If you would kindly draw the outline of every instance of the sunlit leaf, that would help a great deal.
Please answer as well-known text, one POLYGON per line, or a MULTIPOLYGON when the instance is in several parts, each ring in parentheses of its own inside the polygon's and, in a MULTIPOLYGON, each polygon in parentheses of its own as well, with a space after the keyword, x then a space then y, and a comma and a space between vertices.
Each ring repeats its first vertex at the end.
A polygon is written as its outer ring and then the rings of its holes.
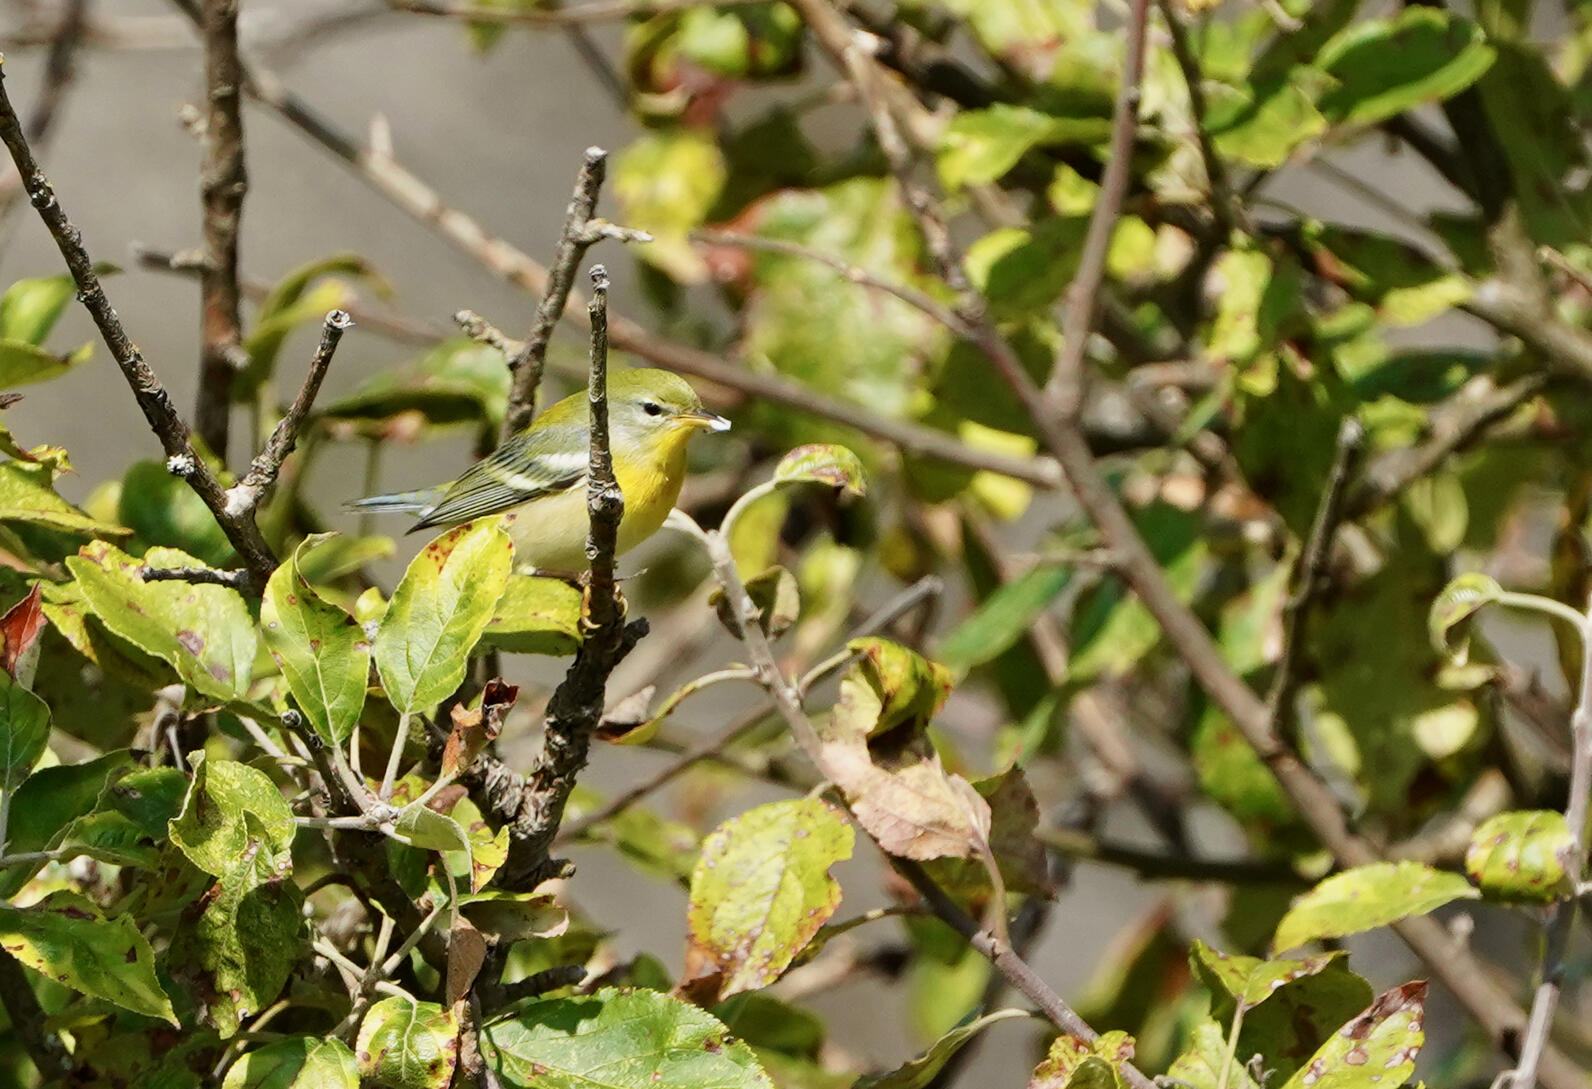
POLYGON ((1315 1055, 1284 1084, 1283 1089, 1360 1089, 1373 1083, 1368 1075, 1374 1072, 1388 1085, 1405 1083, 1414 1071, 1416 1058, 1424 1043, 1424 1006, 1427 990, 1426 981, 1414 981, 1383 993, 1368 1009, 1328 1038, 1315 1055))
POLYGON ((561 656, 572 654, 582 641, 584 633, 580 626, 582 607, 580 590, 563 579, 529 576, 515 576, 509 580, 507 587, 495 606, 481 639, 484 645, 513 653, 543 654, 561 656))
POLYGON ((359 1075, 353 1052, 338 1039, 314 1036, 296 1036, 272 1042, 242 1055, 227 1073, 222 1089, 359 1089, 359 1075))
POLYGON ((956 1053, 984 1029, 993 1024, 1006 1020, 1028 1018, 1033 1016, 1025 1010, 1013 1009, 1002 1009, 958 1026, 941 1037, 925 1052, 892 1071, 881 1074, 865 1075, 855 1083, 856 1089, 923 1089, 956 1053))
POLYGON ((865 473, 859 459, 847 448, 830 444, 813 444, 794 449, 782 457, 775 470, 773 480, 779 483, 811 482, 823 484, 836 488, 849 495, 860 496, 866 492, 865 473))
POLYGON ((404 996, 382 998, 364 1016, 355 1050, 361 1084, 386 1089, 444 1089, 450 1084, 458 1058, 458 1022, 451 1011, 435 1003, 423 1002, 404 996))
POLYGON ((1484 607, 1499 600, 1503 593, 1502 587, 1491 577, 1472 571, 1453 578, 1432 603, 1428 618, 1428 628, 1433 646, 1459 665, 1468 660, 1467 622, 1484 607))
POLYGON ((1556 899, 1571 892, 1574 884, 1566 865, 1574 856, 1574 838, 1562 814, 1554 811, 1509 811, 1489 818, 1474 831, 1466 855, 1466 870, 1486 896, 1539 902, 1556 899))
POLYGON ((1428 102, 1449 98, 1477 81, 1493 63, 1495 54, 1479 25, 1436 8, 1410 7, 1388 20, 1361 20, 1333 39, 1317 57, 1317 64, 1338 82, 1321 93, 1319 109, 1334 122, 1371 125, 1428 102))
POLYGON ((1340 937, 1380 927, 1411 916, 1425 914, 1454 900, 1479 898, 1480 894, 1462 875, 1436 870, 1419 862, 1375 863, 1347 870, 1326 879, 1298 898, 1279 924, 1273 942, 1273 948, 1285 951, 1315 940, 1340 937))
POLYGON ((842 893, 828 868, 850 856, 855 834, 838 810, 820 799, 809 798, 760 805, 719 826, 703 843, 691 883, 689 918, 691 943, 722 973, 720 997, 767 986, 778 978, 838 907, 842 893))
POLYGON ((345 744, 365 704, 371 650, 362 627, 343 609, 320 598, 300 570, 301 558, 330 536, 322 534, 306 539, 268 579, 261 605, 261 624, 264 641, 286 680, 294 699, 322 740, 338 745, 345 744))

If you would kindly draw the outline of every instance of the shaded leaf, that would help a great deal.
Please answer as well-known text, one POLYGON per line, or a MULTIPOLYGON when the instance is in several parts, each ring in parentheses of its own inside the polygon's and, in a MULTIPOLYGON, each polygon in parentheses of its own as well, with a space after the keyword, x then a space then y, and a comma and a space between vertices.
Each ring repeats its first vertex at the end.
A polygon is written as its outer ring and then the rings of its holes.
POLYGON ((362 627, 343 609, 320 598, 300 570, 301 557, 332 535, 321 534, 305 539, 268 579, 261 604, 260 617, 264 641, 287 683, 289 691, 321 740, 340 746, 345 744, 360 716, 366 697, 371 650, 362 627))
POLYGON ((76 365, 90 358, 93 350, 87 345, 66 355, 53 353, 24 341, 5 338, 0 340, 0 390, 49 380, 59 377, 76 365))
POLYGON ((1038 1064, 1029 1080, 1029 1089, 1081 1089, 1094 1086, 1109 1089, 1123 1084, 1118 1064, 1134 1059, 1135 1043, 1131 1036, 1122 1031, 1110 1031, 1102 1034, 1092 1043, 1065 1033, 1052 1042, 1045 1059, 1038 1064))
POLYGON ((1448 583, 1432 603, 1428 617, 1428 628, 1433 646, 1457 664, 1464 664, 1468 659, 1469 642, 1466 622, 1487 605, 1497 602, 1503 594, 1502 587, 1493 579, 1483 574, 1473 572, 1460 575, 1448 583))
POLYGON ((1273 948, 1284 951, 1315 940, 1340 937, 1380 927, 1414 915, 1424 914, 1454 900, 1479 898, 1480 893, 1458 874, 1439 871, 1418 862, 1376 863, 1343 871, 1319 883, 1316 887, 1298 898, 1276 929, 1273 948))
POLYGON ((866 1075, 855 1082, 855 1089, 923 1089, 956 1053, 986 1027, 992 1024, 1011 1019, 1026 1019, 1033 1016, 1026 1011, 1017 1009, 1001 1009, 958 1026, 939 1038, 928 1050, 894 1070, 881 1074, 866 1075))
POLYGON ((576 1089, 773 1089, 750 1047, 731 1036, 721 1022, 692 1004, 659 992, 604 989, 590 995, 540 1001, 524 1006, 514 1017, 489 1025, 482 1034, 488 1043, 487 1059, 508 1086, 556 1085, 576 1089))
POLYGON ((511 380, 500 351, 464 338, 444 342, 407 367, 380 373, 360 385, 354 392, 331 402, 321 409, 322 416, 374 437, 413 437, 420 428, 406 424, 403 418, 412 413, 423 423, 435 427, 462 425, 496 428, 504 417, 511 380))
POLYGON ((996 659, 1027 634, 1034 622, 1072 581, 1072 571, 1068 568, 1041 564, 1002 585, 978 604, 976 610, 942 639, 936 651, 936 658, 955 674, 996 659))
POLYGON ((236 553, 222 529, 197 493, 183 480, 168 472, 163 462, 143 460, 133 463, 124 475, 117 501, 117 517, 142 543, 179 549, 212 566, 227 567, 235 565, 236 553))
POLYGON ((778 979, 840 904, 841 890, 828 868, 851 856, 855 833, 839 811, 819 798, 808 798, 760 805, 722 824, 705 839, 692 876, 688 917, 692 948, 717 966, 722 978, 720 998, 764 987, 778 979))
POLYGON ((96 905, 79 894, 56 891, 28 909, 0 903, 0 946, 28 967, 69 988, 99 998, 133 1012, 179 1024, 169 999, 156 978, 153 950, 129 914, 106 919, 96 905))
MULTIPOLYGON (((800 615, 800 596, 796 578, 784 567, 775 565, 744 581, 744 586, 758 613, 758 625, 768 639, 776 638, 790 628, 800 615)), ((741 638, 741 621, 721 588, 715 588, 709 599, 721 623, 734 636, 741 638)))
POLYGON ((1110 135, 1110 121, 1103 117, 1058 117, 1019 105, 1000 103, 986 108, 959 111, 942 131, 935 165, 943 185, 951 190, 998 181, 1029 151, 1037 147, 1072 144, 1094 145, 1105 141, 1110 135))
POLYGON ((50 713, 45 703, 6 673, 0 673, 0 790, 9 796, 26 780, 47 746, 50 729, 50 713))
POLYGON ((1494 62, 1495 52, 1476 23, 1435 8, 1410 7, 1388 20, 1371 19, 1357 22, 1327 44, 1315 62, 1338 82, 1322 92, 1318 104, 1322 112, 1336 123, 1374 124, 1420 105, 1453 96, 1478 80, 1494 62))
POLYGON ((1546 902, 1569 894, 1575 885, 1566 865, 1574 856, 1574 838, 1562 813, 1550 811, 1510 811, 1488 818, 1475 830, 1465 856, 1466 871, 1485 895, 1509 899, 1546 902))
MULTIPOLYGON (((118 750, 85 762, 41 769, 22 783, 13 799, 8 834, 7 851, 15 855, 52 849, 75 819, 91 811, 105 789, 129 768, 132 758, 127 750, 118 750)), ((0 900, 14 896, 45 863, 41 861, 13 865, 0 872, 0 900)))
MULTIPOLYGON (((23 279, 13 282, 0 297, 0 337, 37 345, 42 344, 67 306, 71 303, 77 292, 76 282, 69 273, 55 276, 23 279)), ((121 271, 116 265, 98 262, 93 268, 99 276, 113 275, 121 271)))
POLYGON ((580 590, 563 579, 516 575, 510 579, 482 636, 484 645, 512 653, 526 653, 565 656, 573 653, 584 639, 580 624, 582 606, 580 590))
POLYGON ((426 711, 454 692, 464 680, 469 655, 494 615, 494 610, 509 581, 513 550, 507 535, 493 519, 456 527, 427 545, 413 561, 395 590, 375 635, 373 657, 390 702, 401 712, 426 711))
POLYGON ((834 487, 849 495, 862 496, 866 491, 866 477, 861 463, 854 453, 845 447, 831 444, 811 444, 791 450, 781 458, 773 474, 773 482, 782 483, 812 482, 834 487))

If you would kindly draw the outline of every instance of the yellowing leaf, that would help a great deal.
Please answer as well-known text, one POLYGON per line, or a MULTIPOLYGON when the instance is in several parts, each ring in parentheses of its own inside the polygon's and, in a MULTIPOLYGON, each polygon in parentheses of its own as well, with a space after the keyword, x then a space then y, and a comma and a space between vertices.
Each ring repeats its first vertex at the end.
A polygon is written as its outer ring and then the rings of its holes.
POLYGON ((1478 899, 1480 893, 1460 875, 1436 870, 1423 864, 1408 861, 1376 863, 1347 870, 1326 879, 1297 899, 1278 925, 1272 947, 1278 950, 1290 949, 1314 940, 1340 937, 1380 927, 1414 915, 1424 914, 1456 899, 1478 899))
POLYGON ((331 535, 316 535, 303 542, 268 580, 261 605, 261 623, 264 639, 294 698, 316 732, 326 742, 340 746, 346 742, 364 706, 367 691, 370 649, 362 627, 343 609, 320 598, 300 571, 300 560, 305 551, 331 535))

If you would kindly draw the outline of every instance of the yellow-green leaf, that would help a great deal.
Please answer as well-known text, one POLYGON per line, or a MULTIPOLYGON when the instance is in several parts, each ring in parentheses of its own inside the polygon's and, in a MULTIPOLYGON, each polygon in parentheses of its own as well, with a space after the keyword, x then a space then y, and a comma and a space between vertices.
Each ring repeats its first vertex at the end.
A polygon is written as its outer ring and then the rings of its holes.
POLYGON ((1340 937, 1388 925, 1407 917, 1424 914, 1454 900, 1478 898, 1480 894, 1462 875, 1437 870, 1414 861, 1376 863, 1350 869, 1323 880, 1313 889, 1297 898, 1277 927, 1272 948, 1285 951, 1314 940, 1340 937))
POLYGON ((362 627, 341 608, 319 597, 301 572, 300 563, 305 552, 333 535, 323 534, 306 539, 268 580, 261 605, 261 623, 265 643, 287 682, 289 690, 320 738, 340 746, 347 740, 364 706, 367 689, 370 649, 362 627))

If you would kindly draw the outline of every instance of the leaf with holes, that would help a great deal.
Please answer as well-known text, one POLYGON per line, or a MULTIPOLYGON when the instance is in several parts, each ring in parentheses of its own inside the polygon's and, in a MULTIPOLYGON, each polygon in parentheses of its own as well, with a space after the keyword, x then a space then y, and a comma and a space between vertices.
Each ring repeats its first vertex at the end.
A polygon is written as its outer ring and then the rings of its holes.
POLYGON ((362 627, 346 611, 318 596, 300 571, 300 557, 333 534, 320 534, 307 538, 268 580, 261 605, 261 625, 266 646, 282 672, 291 693, 321 740, 340 746, 346 742, 362 711, 366 697, 370 650, 362 627))
POLYGON ((443 1089, 450 1084, 458 1058, 458 1021, 450 1011, 435 1003, 418 1001, 406 996, 392 996, 375 1003, 366 1014, 357 1041, 355 1052, 361 1083, 391 1089, 443 1089))
POLYGON ((0 945, 20 962, 60 984, 134 1012, 178 1024, 169 999, 156 978, 154 952, 129 914, 106 919, 95 904, 74 892, 56 891, 28 909, 0 903, 0 945))
POLYGON ((94 615, 113 633, 171 664, 184 681, 201 694, 221 702, 242 697, 250 683, 257 644, 254 621, 240 594, 228 587, 172 581, 144 582, 139 573, 143 567, 172 568, 203 566, 196 558, 173 549, 151 548, 141 561, 102 541, 88 544, 66 562, 94 615))
POLYGON ((1381 994, 1370 1007, 1329 1037, 1312 1058, 1285 1083, 1281 1089, 1364 1089, 1372 1084, 1401 1085, 1409 1080, 1424 1042, 1423 1022, 1427 983, 1416 980, 1381 994))
POLYGON ((1424 914, 1455 900, 1479 898, 1480 894, 1462 875, 1437 870, 1414 861, 1375 863, 1346 870, 1323 881, 1297 899, 1277 927, 1272 947, 1278 951, 1290 949, 1311 941, 1345 936, 1384 926, 1411 916, 1424 914))
POLYGON ((696 1006, 666 994, 651 990, 621 991, 607 987, 590 995, 534 1002, 520 1008, 512 1018, 488 1025, 483 1031, 487 1059, 508 1087, 555 1086, 567 1089, 770 1089, 774 1086, 749 1046, 730 1035, 724 1024, 696 1006))
POLYGON ((842 889, 828 871, 832 865, 851 857, 855 832, 836 808, 818 798, 804 798, 761 805, 725 822, 706 838, 692 875, 688 916, 692 949, 717 966, 722 978, 720 998, 764 987, 776 981, 838 907, 842 889))
POLYGON ((513 550, 507 535, 495 521, 487 519, 450 530, 426 546, 412 562, 394 592, 375 635, 373 657, 390 702, 401 712, 426 711, 454 692, 463 681, 470 653, 483 634, 509 581, 513 550))

